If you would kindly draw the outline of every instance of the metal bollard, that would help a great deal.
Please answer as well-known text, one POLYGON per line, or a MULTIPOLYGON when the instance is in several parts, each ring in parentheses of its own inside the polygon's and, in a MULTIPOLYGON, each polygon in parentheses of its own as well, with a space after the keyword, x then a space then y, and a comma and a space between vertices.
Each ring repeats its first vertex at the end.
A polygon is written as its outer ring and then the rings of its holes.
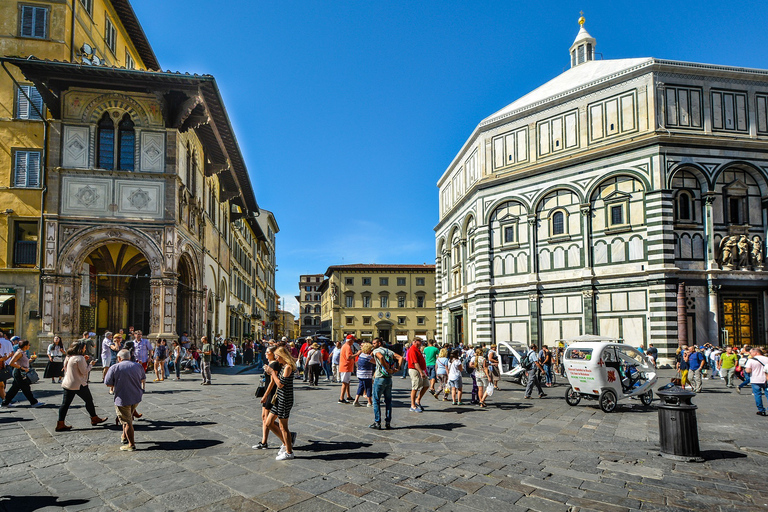
POLYGON ((675 460, 687 462, 703 462, 700 452, 696 412, 697 406, 691 403, 691 399, 697 394, 685 390, 679 387, 675 387, 667 390, 656 390, 661 402, 658 406, 658 412, 661 456, 675 460))

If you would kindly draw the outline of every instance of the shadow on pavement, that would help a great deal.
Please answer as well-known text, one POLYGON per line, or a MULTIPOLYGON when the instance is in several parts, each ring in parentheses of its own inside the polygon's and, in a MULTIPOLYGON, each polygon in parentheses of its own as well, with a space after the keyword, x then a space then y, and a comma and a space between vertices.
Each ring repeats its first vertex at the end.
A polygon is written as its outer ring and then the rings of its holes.
POLYGON ((155 445, 147 448, 148 451, 154 450, 171 451, 196 450, 203 449, 224 443, 220 440, 198 439, 200 440, 188 440, 166 441, 157 441, 151 442, 155 445))
POLYGON ((32 421, 32 418, 18 418, 14 417, 4 416, 5 417, 0 417, 0 424, 14 423, 24 421, 32 421))
POLYGON ((465 425, 460 423, 443 423, 439 424, 429 424, 421 425, 417 424, 400 427, 396 427, 392 430, 408 430, 412 429, 433 430, 437 430, 450 431, 459 428, 465 427, 465 425))
POLYGON ((533 407, 534 404, 529 402, 522 403, 512 402, 507 402, 503 403, 497 403, 493 404, 493 403, 489 404, 489 408, 491 407, 495 407, 501 410, 518 410, 525 409, 533 407))
MULTIPOLYGON (((167 421, 142 419, 140 420, 134 420, 133 426, 136 431, 155 431, 166 430, 178 427, 190 427, 214 425, 217 423, 209 421, 191 421, 187 420, 179 421, 167 421)), ((113 424, 110 424, 110 429, 122 431, 122 427, 113 424)))
POLYGON ((355 450, 372 446, 372 443, 356 442, 351 442, 317 441, 309 440, 309 444, 303 444, 294 449, 298 451, 323 452, 329 451, 350 450, 355 450))
POLYGON ((733 451, 723 450, 702 450, 700 454, 706 461, 722 459, 731 459, 746 458, 748 454, 733 451))
POLYGON ((69 506, 83 505, 89 502, 89 500, 81 499, 74 499, 58 502, 59 497, 51 496, 15 496, 10 495, 6 496, 0 496, 0 511, 15 512, 30 512, 44 508, 51 507, 61 508, 69 506))
POLYGON ((202 391, 199 389, 191 389, 169 390, 159 390, 149 389, 144 393, 153 395, 158 394, 174 394, 186 392, 194 392, 196 393, 202 391))

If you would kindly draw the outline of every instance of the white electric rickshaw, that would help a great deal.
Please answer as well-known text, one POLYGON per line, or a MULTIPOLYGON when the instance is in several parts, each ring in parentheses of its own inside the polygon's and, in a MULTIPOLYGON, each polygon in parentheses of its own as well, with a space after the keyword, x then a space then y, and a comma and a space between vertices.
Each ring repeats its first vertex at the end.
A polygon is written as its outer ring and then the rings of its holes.
POLYGON ((565 396, 567 403, 572 406, 577 405, 581 399, 597 399, 603 412, 613 412, 619 400, 638 397, 644 405, 650 405, 653 399, 652 386, 656 383, 657 377, 654 366, 646 356, 631 346, 621 343, 614 339, 595 336, 582 336, 570 341, 564 353, 563 362, 569 383, 565 396))

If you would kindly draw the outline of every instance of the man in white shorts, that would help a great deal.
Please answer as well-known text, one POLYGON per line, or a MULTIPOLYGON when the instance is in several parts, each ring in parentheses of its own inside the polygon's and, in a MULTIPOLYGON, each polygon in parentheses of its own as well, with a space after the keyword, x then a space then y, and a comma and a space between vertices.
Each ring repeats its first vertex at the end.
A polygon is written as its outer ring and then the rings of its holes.
POLYGON ((353 346, 355 339, 355 335, 349 334, 346 338, 345 343, 341 349, 339 360, 339 374, 341 385, 340 397, 338 403, 346 404, 352 402, 352 398, 350 392, 350 380, 355 364, 355 360, 359 353, 355 353, 353 346))

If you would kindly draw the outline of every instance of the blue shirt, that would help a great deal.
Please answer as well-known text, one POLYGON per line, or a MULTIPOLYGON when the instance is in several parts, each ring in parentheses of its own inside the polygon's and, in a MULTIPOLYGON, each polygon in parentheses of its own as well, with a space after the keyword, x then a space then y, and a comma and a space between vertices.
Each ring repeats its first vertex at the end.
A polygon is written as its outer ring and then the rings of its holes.
POLYGON ((152 347, 148 339, 142 338, 139 342, 135 344, 135 357, 138 362, 147 362, 149 357, 149 353, 152 347))
POLYGON ((699 368, 704 361, 704 355, 699 352, 694 352, 689 355, 689 361, 688 361, 690 369, 693 370, 699 369, 699 368))
POLYGON ((140 364, 129 361, 122 361, 110 367, 106 375, 104 382, 107 386, 114 386, 114 402, 116 406, 127 406, 140 403, 143 395, 142 383, 146 378, 145 372, 140 364))

